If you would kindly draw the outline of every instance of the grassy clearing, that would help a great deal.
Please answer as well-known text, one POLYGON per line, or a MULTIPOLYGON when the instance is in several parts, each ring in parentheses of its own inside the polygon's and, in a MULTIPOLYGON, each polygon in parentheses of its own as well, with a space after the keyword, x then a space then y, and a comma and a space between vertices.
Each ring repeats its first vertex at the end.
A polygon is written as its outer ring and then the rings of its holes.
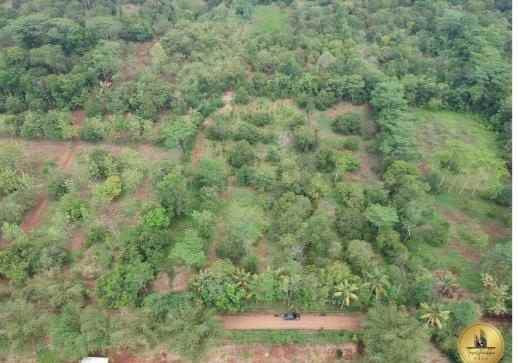
POLYGON ((280 34, 286 34, 289 30, 288 14, 287 11, 283 10, 276 6, 260 6, 255 9, 254 15, 254 24, 253 28, 255 32, 261 33, 280 34))
POLYGON ((443 177, 445 188, 449 191, 454 191, 458 194, 463 195, 469 193, 470 199, 478 194, 491 194, 504 182, 509 179, 509 173, 505 166, 505 162, 502 156, 495 134, 483 126, 476 116, 452 112, 440 111, 416 110, 414 114, 417 125, 417 144, 425 165, 428 169, 440 171, 443 177))

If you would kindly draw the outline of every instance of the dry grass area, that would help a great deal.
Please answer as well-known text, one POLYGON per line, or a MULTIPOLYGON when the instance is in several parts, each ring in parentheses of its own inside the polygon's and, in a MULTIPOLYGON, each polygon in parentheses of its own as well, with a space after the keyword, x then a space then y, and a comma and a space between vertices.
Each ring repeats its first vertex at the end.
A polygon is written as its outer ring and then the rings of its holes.
MULTIPOLYGON (((200 361, 206 363, 319 363, 349 362, 353 363, 358 362, 358 346, 353 343, 344 343, 342 344, 321 344, 317 345, 307 344, 296 344, 276 345, 254 344, 241 345, 239 344, 224 344, 214 348, 200 361), (336 354, 339 349, 342 353, 342 358, 338 359, 336 354)), ((125 351, 117 353, 110 354, 110 362, 115 363, 188 363, 176 354, 168 352, 166 348, 159 348, 151 352, 138 356, 125 351)))

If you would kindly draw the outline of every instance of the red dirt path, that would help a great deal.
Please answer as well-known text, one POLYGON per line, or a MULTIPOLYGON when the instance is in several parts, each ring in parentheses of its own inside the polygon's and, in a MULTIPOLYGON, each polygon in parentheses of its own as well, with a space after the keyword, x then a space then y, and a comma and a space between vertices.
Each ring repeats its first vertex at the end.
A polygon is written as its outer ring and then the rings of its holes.
POLYGON ((38 197, 36 204, 26 215, 21 225, 22 230, 27 233, 31 231, 37 227, 40 223, 48 207, 48 200, 47 195, 43 194, 38 197))
POLYGON ((356 331, 361 328, 363 319, 362 315, 330 315, 308 314, 302 314, 301 320, 291 321, 286 321, 279 317, 272 314, 266 314, 250 313, 252 314, 228 315, 221 316, 218 318, 222 321, 224 329, 231 330, 323 330, 345 330, 356 331))

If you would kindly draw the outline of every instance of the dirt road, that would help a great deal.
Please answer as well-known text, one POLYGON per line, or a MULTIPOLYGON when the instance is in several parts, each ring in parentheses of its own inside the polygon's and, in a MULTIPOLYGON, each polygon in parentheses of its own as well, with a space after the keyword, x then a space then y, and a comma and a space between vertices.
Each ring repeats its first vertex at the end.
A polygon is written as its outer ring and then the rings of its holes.
POLYGON ((363 318, 360 314, 337 315, 303 314, 299 320, 291 321, 287 321, 279 317, 272 314, 254 313, 249 314, 231 315, 220 316, 219 318, 222 322, 225 329, 230 330, 323 330, 346 330, 355 331, 361 329, 363 318))

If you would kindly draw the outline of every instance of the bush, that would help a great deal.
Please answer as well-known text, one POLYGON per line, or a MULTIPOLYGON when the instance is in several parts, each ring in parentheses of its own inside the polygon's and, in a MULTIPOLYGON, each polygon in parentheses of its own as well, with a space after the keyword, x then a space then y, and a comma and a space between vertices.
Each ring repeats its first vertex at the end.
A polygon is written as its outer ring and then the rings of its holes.
POLYGON ((87 203, 78 197, 74 195, 68 194, 63 197, 61 201, 61 208, 68 222, 73 223, 82 221, 86 218, 87 214, 87 203))
POLYGON ((261 141, 261 134, 259 129, 255 126, 251 124, 242 122, 238 126, 237 130, 235 131, 233 136, 234 140, 247 140, 250 144, 254 144, 261 141))
POLYGON ((207 137, 212 140, 221 141, 228 139, 231 135, 230 129, 227 122, 226 118, 222 116, 218 116, 214 118, 214 123, 207 128, 207 137))
POLYGON ((361 115, 357 113, 352 113, 340 116, 335 119, 332 124, 333 131, 337 133, 349 135, 352 134, 360 134, 361 130, 361 115))
POLYGON ((96 192, 102 199, 108 201, 112 201, 117 198, 121 195, 123 190, 122 181, 120 176, 113 175, 108 177, 101 186, 99 186, 96 192))
POLYGON ((235 264, 240 264, 243 258, 247 255, 247 251, 244 242, 236 238, 228 238, 223 241, 221 241, 216 250, 218 257, 229 260, 235 264))
POLYGON ((194 172, 194 185, 199 189, 206 187, 213 187, 220 191, 224 189, 226 185, 227 181, 226 171, 225 164, 224 160, 216 159, 211 159, 204 158, 200 162, 197 168, 194 172))
POLYGON ((231 166, 238 169, 245 165, 251 164, 256 160, 255 152, 251 145, 246 141, 240 141, 236 143, 230 152, 228 159, 231 166))
POLYGON ((206 260, 205 249, 205 245, 203 239, 201 238, 196 230, 189 229, 185 232, 183 236, 176 244, 171 252, 171 256, 174 260, 178 260, 190 267, 201 268, 205 264, 206 260))
POLYGON ((253 113, 246 115, 245 119, 248 123, 249 122, 258 127, 263 127, 269 125, 273 122, 273 115, 267 112, 255 112, 257 113, 253 113))
POLYGON ((342 146, 345 149, 351 151, 356 151, 359 149, 360 143, 360 138, 356 136, 350 136, 343 141, 342 146))
POLYGON ((350 172, 354 172, 360 168, 360 162, 353 154, 349 153, 343 153, 338 156, 336 162, 337 166, 337 170, 342 173, 350 172))
POLYGON ((87 234, 86 243, 85 243, 87 248, 95 244, 102 243, 103 243, 109 238, 111 234, 107 227, 106 227, 102 225, 95 225, 90 228, 90 229, 87 234))
POLYGON ((106 130, 104 125, 102 121, 97 118, 88 118, 84 123, 81 128, 79 136, 81 140, 92 142, 99 142, 105 139, 106 135, 106 130))
POLYGON ((336 166, 336 155, 334 150, 330 148, 325 147, 320 149, 317 153, 316 158, 316 164, 318 169, 322 172, 331 172, 335 170, 336 166))
POLYGON ((306 126, 298 126, 294 131, 294 145, 298 151, 303 152, 311 151, 315 150, 318 144, 318 139, 316 131, 306 126))
POLYGON ((166 209, 161 207, 156 207, 158 208, 153 208, 149 210, 144 214, 143 219, 143 223, 142 221, 144 227, 153 230, 161 230, 167 228, 170 224, 170 220, 166 209))
POLYGON ((140 304, 144 295, 145 288, 154 276, 153 269, 150 264, 136 261, 137 262, 116 265, 114 269, 101 276, 97 283, 97 295, 104 306, 111 308, 120 308, 130 306, 136 306, 140 304))
POLYGON ((113 156, 107 151, 101 149, 97 149, 92 152, 88 155, 87 163, 89 174, 91 179, 104 180, 111 176, 115 175, 119 175, 122 170, 122 163, 118 159, 113 156))
POLYGON ((68 179, 62 174, 55 171, 49 182, 48 187, 48 193, 50 197, 54 200, 58 200, 70 191, 69 190, 68 179))
POLYGON ((209 240, 213 239, 215 224, 215 218, 213 213, 207 210, 204 210, 200 212, 194 210, 192 214, 193 221, 193 225, 202 238, 209 240))
POLYGON ((353 240, 349 242, 347 249, 346 256, 347 260, 350 264, 354 272, 360 274, 369 271, 375 262, 377 257, 369 243, 364 241, 358 240, 353 240))

